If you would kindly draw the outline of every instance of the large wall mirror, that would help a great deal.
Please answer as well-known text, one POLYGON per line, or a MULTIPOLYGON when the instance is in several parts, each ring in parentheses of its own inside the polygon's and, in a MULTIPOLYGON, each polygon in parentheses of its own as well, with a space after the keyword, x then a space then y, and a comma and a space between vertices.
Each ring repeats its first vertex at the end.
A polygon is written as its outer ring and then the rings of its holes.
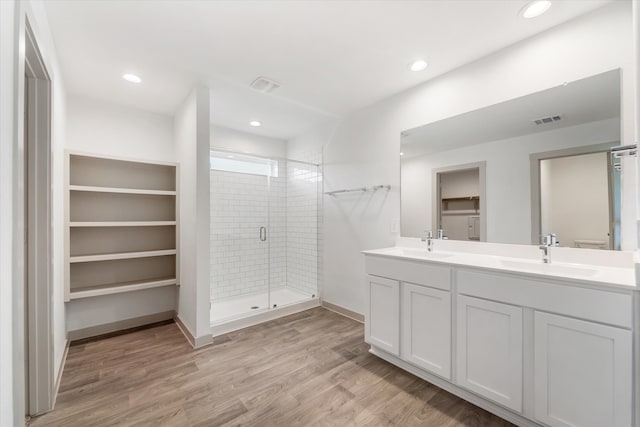
POLYGON ((621 177, 620 165, 611 153, 611 148, 620 145, 621 121, 620 70, 614 70, 542 91, 402 132, 401 141, 401 235, 405 237, 420 237, 427 230, 443 229, 449 239, 520 244, 538 244, 542 235, 553 232, 557 234, 561 246, 597 249, 620 249, 621 177))

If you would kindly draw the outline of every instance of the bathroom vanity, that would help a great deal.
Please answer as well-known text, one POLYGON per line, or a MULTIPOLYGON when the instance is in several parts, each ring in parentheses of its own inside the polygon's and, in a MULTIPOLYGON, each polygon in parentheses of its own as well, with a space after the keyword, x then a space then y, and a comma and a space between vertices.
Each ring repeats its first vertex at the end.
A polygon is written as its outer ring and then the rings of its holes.
POLYGON ((366 286, 365 341, 371 345, 371 353, 518 425, 625 427, 638 425, 640 414, 634 412, 639 358, 633 356, 638 340, 640 295, 634 281, 633 254, 562 248, 553 248, 554 262, 543 264, 538 248, 530 246, 437 241, 433 253, 414 239, 411 246, 365 251, 366 286))

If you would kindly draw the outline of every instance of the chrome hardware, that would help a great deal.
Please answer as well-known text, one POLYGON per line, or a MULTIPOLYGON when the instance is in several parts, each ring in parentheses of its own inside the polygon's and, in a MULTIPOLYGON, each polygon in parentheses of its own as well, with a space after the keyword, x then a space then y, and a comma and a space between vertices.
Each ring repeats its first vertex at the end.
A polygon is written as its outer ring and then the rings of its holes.
POLYGON ((539 248, 543 253, 543 260, 542 258, 543 263, 551 263, 551 257, 550 248, 554 246, 559 246, 559 242, 555 233, 550 233, 542 237, 542 242, 539 248))
POLYGON ((427 244, 427 251, 432 253, 433 249, 433 235, 432 231, 428 230, 427 230, 423 233, 425 233, 420 241, 428 243, 427 244))
POLYGON ((438 229, 437 232, 437 239, 440 240, 448 240, 448 237, 444 234, 444 230, 442 229, 438 229))
POLYGON ((260 241, 266 241, 267 239, 267 232, 266 227, 260 227, 260 231, 259 235, 260 241))

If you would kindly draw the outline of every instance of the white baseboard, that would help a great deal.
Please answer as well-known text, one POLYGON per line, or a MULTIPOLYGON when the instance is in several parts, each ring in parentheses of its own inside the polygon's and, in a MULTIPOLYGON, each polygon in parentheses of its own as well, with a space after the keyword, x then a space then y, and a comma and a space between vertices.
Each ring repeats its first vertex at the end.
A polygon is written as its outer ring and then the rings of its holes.
POLYGON ((174 320, 176 324, 184 336, 194 349, 202 348, 213 343, 213 337, 209 334, 197 337, 194 336, 186 325, 182 320, 177 313, 174 313, 174 320))
POLYGON ((322 306, 327 309, 334 312, 357 321, 364 324, 364 315, 335 304, 329 302, 322 299, 322 306))
POLYGON ((65 348, 60 362, 60 366, 58 368, 58 374, 57 374, 54 386, 53 399, 51 409, 52 411, 55 407, 56 402, 65 365, 66 363, 71 341, 67 338, 65 341, 65 348))
POLYGON ((167 311, 165 312, 157 313, 118 321, 106 324, 79 329, 68 332, 68 339, 72 342, 82 339, 89 338, 109 333, 116 332, 132 328, 146 325, 171 319, 174 317, 174 311, 167 311))

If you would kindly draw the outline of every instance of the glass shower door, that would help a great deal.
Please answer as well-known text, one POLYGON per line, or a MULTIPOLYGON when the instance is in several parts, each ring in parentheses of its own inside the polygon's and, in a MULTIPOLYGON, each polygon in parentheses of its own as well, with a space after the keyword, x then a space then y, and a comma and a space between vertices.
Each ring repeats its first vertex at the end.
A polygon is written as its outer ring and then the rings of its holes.
POLYGON ((269 273, 270 269, 269 248, 269 202, 272 167, 268 160, 219 152, 211 152, 211 187, 210 209, 211 215, 211 321, 216 322, 244 316, 259 311, 267 310, 269 306, 269 273))

